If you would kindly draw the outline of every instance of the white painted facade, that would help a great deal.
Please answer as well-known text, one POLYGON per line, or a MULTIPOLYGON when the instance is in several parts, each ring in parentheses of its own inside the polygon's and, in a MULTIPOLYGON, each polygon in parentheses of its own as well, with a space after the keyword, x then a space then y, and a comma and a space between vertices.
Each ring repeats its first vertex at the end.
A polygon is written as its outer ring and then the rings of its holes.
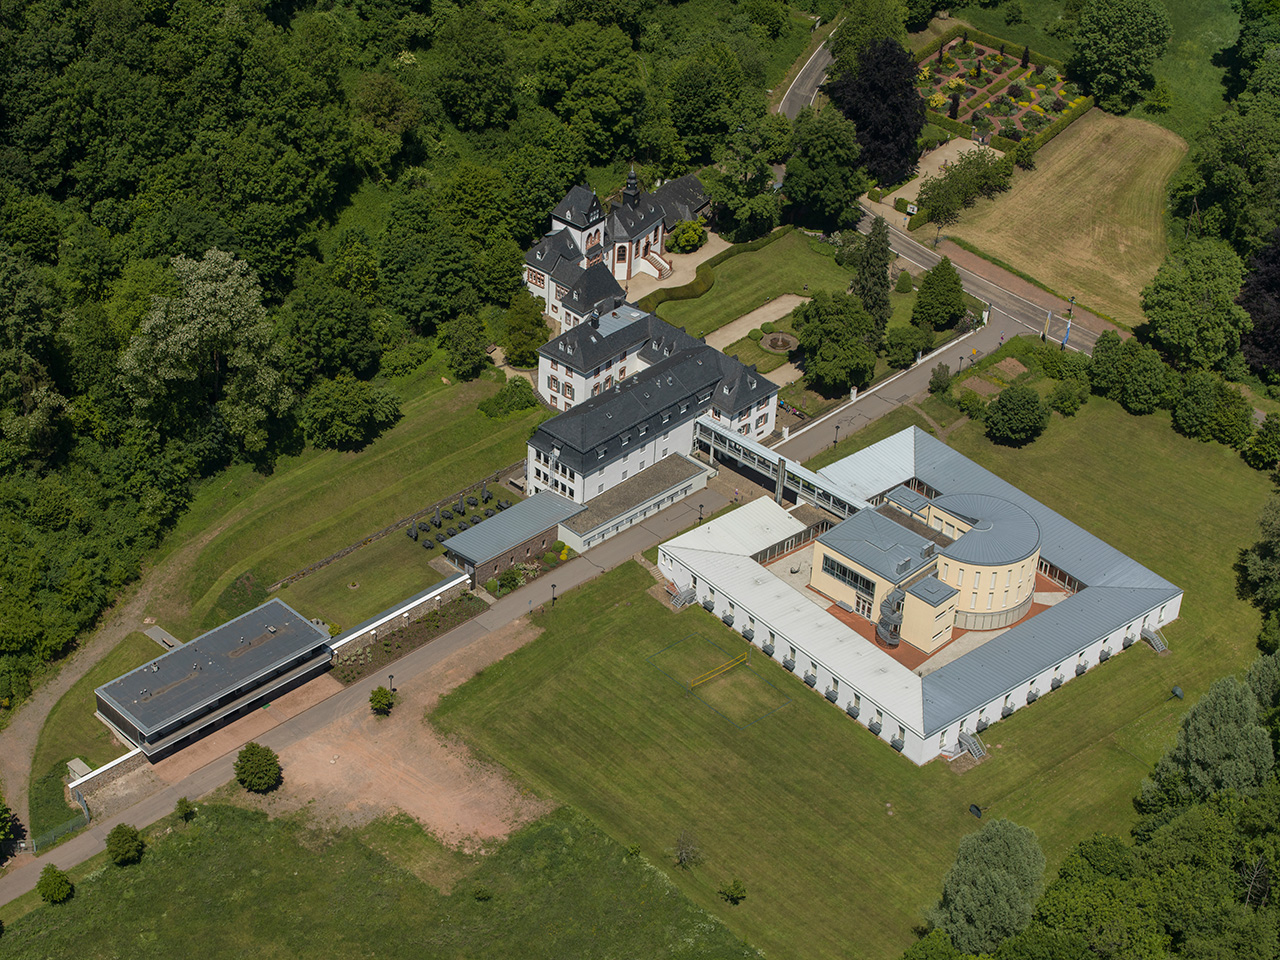
POLYGON ((537 389, 542 398, 555 409, 567 410, 583 400, 610 389, 617 383, 643 370, 648 366, 640 357, 641 344, 630 347, 611 358, 608 363, 584 372, 575 369, 568 364, 568 358, 563 362, 540 355, 539 361, 537 389))
POLYGON ((633 447, 609 462, 601 461, 597 468, 584 475, 568 468, 529 445, 526 460, 526 489, 530 496, 541 490, 550 489, 575 502, 584 503, 651 466, 669 454, 688 454, 692 451, 695 420, 690 419, 667 430, 637 439, 633 447))

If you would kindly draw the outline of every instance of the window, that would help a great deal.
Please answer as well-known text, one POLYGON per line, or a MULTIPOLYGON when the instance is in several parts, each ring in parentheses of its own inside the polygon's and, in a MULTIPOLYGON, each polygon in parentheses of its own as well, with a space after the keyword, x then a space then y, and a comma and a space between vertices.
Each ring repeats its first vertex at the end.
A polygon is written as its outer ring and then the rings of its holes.
POLYGON ((687 402, 681 404, 680 409, 680 413, 683 414, 687 413, 689 406, 687 402))
POLYGON ((989 610, 992 609, 993 603, 994 594, 989 591, 988 595, 986 608, 989 610))
POLYGON ((829 555, 824 554, 822 564, 822 572, 836 579, 859 592, 873 598, 875 591, 874 583, 870 580, 836 560, 829 555))
POLYGON ((558 406, 557 401, 557 397, 553 395, 549 399, 550 406, 554 408, 558 406))
POLYGON ((555 371, 559 370, 558 362, 554 360, 551 360, 550 363, 551 370, 555 371))
POLYGON ((958 572, 957 587, 963 588, 965 575, 964 568, 958 568, 958 572))
POLYGON ((1005 590, 1003 594, 1003 598, 1002 607, 1007 607, 1008 603, 1008 599, 1009 591, 1005 590))
POLYGON ((664 446, 662 452, 662 457, 665 458, 668 454, 668 448, 664 446))
POLYGON ((994 571, 991 572, 989 589, 994 590, 995 586, 996 588, 997 573, 994 571))
POLYGON ((628 476, 628 470, 623 469, 621 476, 621 480, 626 480, 628 476))
POLYGON ((612 388, 614 381, 613 375, 607 375, 604 382, 604 389, 607 390, 612 388))
POLYGON ((647 432, 647 424, 642 424, 639 428, 638 432, 640 436, 644 436, 647 432))
POLYGON ((978 595, 975 591, 971 595, 971 601, 970 610, 977 610, 978 600, 978 595))
POLYGON ((559 392, 560 384, 559 379, 548 374, 547 381, 547 385, 549 390, 554 393, 559 392))
POLYGON ((756 419, 755 425, 758 430, 761 427, 766 423, 768 419, 767 413, 759 415, 756 419))
POLYGON ((1012 572, 1011 567, 1006 573, 1006 580, 1005 587, 1008 588, 1011 584, 1011 578, 1012 572))
POLYGON ((627 249, 624 245, 617 248, 617 253, 616 258, 618 263, 624 263, 627 258, 627 249))
POLYGON ((768 632, 770 644, 774 644, 776 638, 773 630, 769 630, 768 632))
POLYGON ((839 685, 839 681, 837 677, 833 676, 831 680, 831 691, 834 693, 838 693, 839 685))
POLYGON ((945 563, 943 565, 943 580, 945 581, 949 575, 949 564, 945 563))
POLYGON ((574 400, 574 390, 572 385, 566 381, 562 387, 562 392, 566 399, 570 400, 574 400))
POLYGON ((604 491, 605 487, 604 483, 600 483, 598 486, 598 494, 602 494, 604 491))
POLYGON ((662 423, 667 424, 670 419, 670 413, 662 413, 662 423))
POLYGON ((624 366, 620 368, 618 376, 619 380, 626 378, 626 367, 624 366))
POLYGON ((621 445, 624 446, 628 445, 629 441, 629 436, 624 434, 621 438, 621 445))
POLYGON ((794 661, 796 657, 796 648, 793 646, 789 646, 789 655, 788 659, 794 661))
MULTIPOLYGON (((898 725, 898 735, 897 739, 900 741, 905 742, 905 729, 902 725, 898 725)), ((943 735, 945 737, 945 730, 943 735)))
POLYGON ((605 448, 597 448, 597 459, 600 460, 604 458, 605 454, 605 448))
POLYGON ((602 388, 600 383, 595 383, 592 388, 592 396, 596 396, 600 395, 602 388))

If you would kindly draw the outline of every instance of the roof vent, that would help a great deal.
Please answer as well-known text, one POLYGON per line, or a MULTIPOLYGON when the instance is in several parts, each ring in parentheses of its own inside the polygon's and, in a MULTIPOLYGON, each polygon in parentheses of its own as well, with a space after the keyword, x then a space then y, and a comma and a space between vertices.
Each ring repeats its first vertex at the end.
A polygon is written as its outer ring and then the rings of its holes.
POLYGON ((911 561, 910 558, 904 558, 898 562, 896 570, 897 574, 905 573, 911 565, 911 561))
POLYGON ((932 542, 924 546, 921 552, 921 557, 926 559, 934 555, 935 546, 932 542))

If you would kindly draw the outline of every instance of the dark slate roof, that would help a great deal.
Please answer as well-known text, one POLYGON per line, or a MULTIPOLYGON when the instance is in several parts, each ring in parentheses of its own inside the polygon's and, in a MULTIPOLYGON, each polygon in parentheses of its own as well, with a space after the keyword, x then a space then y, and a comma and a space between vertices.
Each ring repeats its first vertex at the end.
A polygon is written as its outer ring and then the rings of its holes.
MULTIPOLYGON (((548 274, 555 275, 558 269, 569 266, 580 271, 580 266, 583 256, 576 242, 568 230, 560 230, 545 236, 531 247, 525 254, 525 263, 548 274)), ((561 279, 567 285, 570 281, 561 279)))
POLYGON ((654 191, 652 195, 657 204, 663 208, 666 227, 670 231, 678 221, 693 220, 706 213, 710 202, 701 183, 695 174, 689 174, 663 184, 654 191))
POLYGON ((539 350, 540 354, 584 375, 605 364, 613 357, 642 345, 641 354, 646 363, 652 365, 676 351, 701 346, 703 342, 689 336, 681 329, 670 325, 653 314, 642 314, 629 325, 613 327, 613 313, 639 312, 627 304, 616 310, 601 310, 600 327, 593 323, 584 323, 570 329, 550 341, 539 350))
POLYGON ((657 224, 665 218, 663 208, 648 194, 641 194, 634 207, 622 203, 611 206, 606 223, 606 243, 616 243, 637 239, 651 233, 657 224))
POLYGON ((594 192, 585 186, 575 185, 551 212, 551 217, 573 225, 582 228, 597 222, 603 217, 603 210, 599 201, 594 192))
POLYGON ((275 598, 96 689, 96 695, 131 721, 144 737, 189 716, 195 711, 229 693, 252 685, 256 679, 273 675, 282 666, 329 643, 329 635, 279 599, 275 598))
POLYGON ((587 315, 595 309, 610 310, 624 302, 626 292, 603 263, 598 262, 581 271, 575 279, 566 284, 568 291, 563 301, 564 305, 578 315, 587 315))
POLYGON ((895 584, 900 584, 922 568, 935 562, 932 542, 872 510, 864 510, 838 524, 818 538, 819 542, 865 569, 895 584))
POLYGON ((694 348, 677 350, 654 365, 616 385, 614 389, 588 399, 541 425, 531 440, 531 445, 580 473, 589 474, 654 438, 654 436, 696 418, 714 404, 727 413, 733 414, 777 392, 777 386, 754 370, 700 342, 694 348))
POLYGON ((446 540, 444 544, 445 549, 479 567, 505 554, 526 541, 584 511, 586 507, 550 491, 543 491, 446 540))
POLYGON ((939 548, 939 553, 953 560, 985 566, 1012 564, 1030 557, 1040 547, 1040 530, 1036 522, 1025 509, 1004 499, 983 494, 945 494, 934 499, 934 507, 970 523, 972 528, 950 544, 939 548))

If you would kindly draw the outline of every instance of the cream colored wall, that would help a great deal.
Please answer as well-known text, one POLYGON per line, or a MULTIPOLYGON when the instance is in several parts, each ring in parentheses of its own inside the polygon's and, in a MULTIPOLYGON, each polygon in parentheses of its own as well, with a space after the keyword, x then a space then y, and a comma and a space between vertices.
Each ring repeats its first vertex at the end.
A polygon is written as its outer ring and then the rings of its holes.
POLYGON ((958 539, 961 534, 968 532, 971 528, 970 524, 938 508, 931 501, 926 510, 926 515, 930 526, 934 529, 953 539, 958 539), (949 526, 954 530, 949 530, 949 526))
POLYGON ((937 574, 938 579, 959 591, 956 604, 960 610, 976 612, 998 611, 1016 606, 1034 592, 1035 576, 1039 555, 1038 551, 1017 564, 993 566, 980 566, 956 561, 939 555, 937 574), (980 578, 980 585, 975 588, 975 577, 980 578), (991 607, 987 606, 988 595, 991 595, 991 607), (993 574, 995 579, 992 587, 993 574))
POLYGON ((871 620, 876 620, 879 616, 879 605, 888 592, 894 589, 894 585, 848 559, 837 552, 829 549, 819 542, 815 541, 812 561, 811 586, 837 601, 843 601, 856 608, 855 601, 859 593, 853 588, 823 572, 822 567, 823 557, 829 555, 836 561, 866 577, 874 583, 875 587, 871 620))
POLYGON ((904 641, 929 654, 951 640, 955 616, 955 607, 954 598, 948 601, 940 607, 934 607, 913 595, 908 593, 905 599, 903 611, 903 622, 900 633, 904 641), (941 629, 941 635, 934 639, 941 629))

